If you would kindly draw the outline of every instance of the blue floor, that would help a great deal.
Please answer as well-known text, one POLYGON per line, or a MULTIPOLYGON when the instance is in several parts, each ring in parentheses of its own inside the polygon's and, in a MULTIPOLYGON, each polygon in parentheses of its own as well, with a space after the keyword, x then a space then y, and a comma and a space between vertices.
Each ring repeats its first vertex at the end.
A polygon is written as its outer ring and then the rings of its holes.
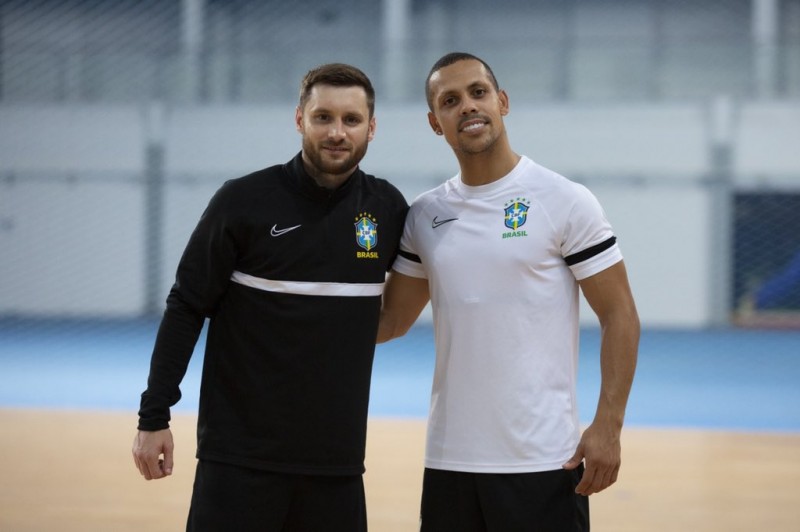
MULTIPOLYGON (((800 431, 800 331, 764 331, 728 329, 707 331, 644 330, 641 341, 639 365, 628 408, 626 425, 763 431, 800 431)), ((19 407, 123 410, 135 415, 148 371, 149 357, 158 324, 155 320, 97 321, 0 319, 0 407, 19 407)), ((375 417, 425 417, 427 410, 433 364, 433 334, 429 325, 418 325, 405 337, 377 347, 370 412, 375 417)), ((599 333, 594 329, 583 330, 578 389, 582 422, 591 421, 599 388, 599 333)), ((201 340, 182 387, 183 398, 175 410, 195 412, 198 399, 203 344, 201 340)))

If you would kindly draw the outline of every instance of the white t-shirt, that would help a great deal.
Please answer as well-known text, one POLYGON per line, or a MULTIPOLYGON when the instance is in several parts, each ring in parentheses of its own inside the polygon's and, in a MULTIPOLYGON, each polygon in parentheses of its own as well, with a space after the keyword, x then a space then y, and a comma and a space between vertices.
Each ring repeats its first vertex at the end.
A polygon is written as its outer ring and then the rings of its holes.
POLYGON ((419 196, 411 206, 394 269, 404 274, 429 280, 435 330, 436 360, 427 436, 426 467, 453 471, 505 473, 556 470, 574 453, 580 434, 575 392, 578 356, 578 280, 591 276, 623 259, 601 205, 587 189, 523 157, 514 169, 500 180, 478 187, 463 185, 459 174, 436 188, 419 196))

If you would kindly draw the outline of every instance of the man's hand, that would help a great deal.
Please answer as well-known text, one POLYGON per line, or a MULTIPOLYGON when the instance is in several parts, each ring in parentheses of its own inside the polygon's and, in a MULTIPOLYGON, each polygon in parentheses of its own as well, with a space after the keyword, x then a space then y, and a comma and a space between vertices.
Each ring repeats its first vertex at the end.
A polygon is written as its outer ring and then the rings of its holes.
POLYGON ((578 494, 588 496, 600 492, 616 482, 621 463, 621 448, 619 436, 619 431, 607 426, 592 424, 584 431, 575 453, 562 467, 571 471, 580 465, 581 461, 585 460, 585 469, 582 479, 574 491, 578 494))
POLYGON ((157 431, 138 431, 133 442, 132 453, 135 464, 139 471, 146 480, 158 479, 163 478, 172 474, 174 442, 171 432, 169 428, 157 431))

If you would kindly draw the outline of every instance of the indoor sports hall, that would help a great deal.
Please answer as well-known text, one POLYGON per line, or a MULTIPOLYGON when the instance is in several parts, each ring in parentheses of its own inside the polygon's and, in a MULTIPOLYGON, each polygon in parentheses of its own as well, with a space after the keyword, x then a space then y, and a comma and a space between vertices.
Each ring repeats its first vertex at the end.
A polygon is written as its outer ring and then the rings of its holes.
MULTIPOLYGON (((639 360, 622 435, 622 467, 617 484, 590 499, 593 530, 604 532, 695 532, 796 531, 800 522, 800 139, 800 0, 625 1, 467 0, 304 0, 135 0, 0 1, 0 489, 0 531, 181 531, 185 526, 195 467, 195 426, 205 339, 201 336, 172 415, 177 457, 172 478, 144 482, 130 459, 140 395, 145 388, 155 334, 183 247, 210 197, 226 180, 292 158, 301 147, 293 121, 299 80, 310 67, 338 60, 360 66, 375 83, 377 130, 362 166, 396 184, 409 201, 454 175, 459 168, 448 146, 429 129, 423 85, 431 64, 447 51, 466 51, 487 59, 512 105, 505 121, 514 150, 588 187, 602 202, 625 259, 642 324, 639 360)), ((370 531, 417 531, 425 434, 434 362, 433 325, 428 309, 405 337, 377 346, 372 376, 365 480, 370 531)), ((591 423, 600 386, 599 327, 589 307, 582 304, 578 390, 581 423, 591 423)))

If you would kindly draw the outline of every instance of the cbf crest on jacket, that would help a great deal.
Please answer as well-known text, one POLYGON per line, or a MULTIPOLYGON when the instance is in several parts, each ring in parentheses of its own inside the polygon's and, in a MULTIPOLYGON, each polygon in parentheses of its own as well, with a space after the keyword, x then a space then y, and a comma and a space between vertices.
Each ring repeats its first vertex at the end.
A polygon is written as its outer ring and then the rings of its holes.
POLYGON ((359 252, 358 257, 363 258, 378 259, 378 252, 373 250, 377 247, 378 241, 378 237, 377 224, 374 217, 367 213, 359 213, 360 218, 355 222, 356 234, 356 240, 358 244, 366 253, 359 252))

